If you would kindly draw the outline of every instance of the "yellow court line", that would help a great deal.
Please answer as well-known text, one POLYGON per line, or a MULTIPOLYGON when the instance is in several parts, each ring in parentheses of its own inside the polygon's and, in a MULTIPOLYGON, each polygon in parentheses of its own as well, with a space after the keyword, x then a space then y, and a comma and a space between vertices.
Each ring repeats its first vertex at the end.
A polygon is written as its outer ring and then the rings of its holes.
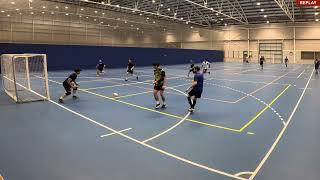
MULTIPOLYGON (((178 119, 182 119, 185 117, 182 117, 168 113, 163 112, 159 111, 149 108, 142 106, 141 106, 127 102, 123 101, 113 98, 99 94, 89 91, 81 89, 79 90, 93 95, 94 95, 110 100, 118 102, 124 104, 141 109, 156 113, 161 114, 178 119)), ((191 119, 187 119, 185 120, 191 122, 195 123, 200 124, 207 126, 213 127, 230 131, 236 132, 240 132, 239 130, 222 126, 217 125, 203 122, 191 119)))
POLYGON ((256 93, 261 90, 271 85, 275 82, 286 76, 286 75, 290 73, 290 72, 287 73, 273 80, 267 84, 257 89, 250 93, 245 96, 244 96, 241 98, 235 101, 235 103, 239 102, 244 99, 251 95, 256 93))
POLYGON ((289 85, 279 94, 277 95, 279 96, 277 96, 263 109, 254 117, 246 124, 240 129, 240 133, 241 132, 248 127, 260 117, 267 109, 271 107, 271 105, 275 103, 289 88, 290 87, 292 86, 290 85, 289 85))
MULTIPOLYGON (((191 119, 186 119, 186 121, 187 121, 203 125, 211 127, 213 127, 230 131, 240 133, 249 126, 260 116, 279 98, 284 94, 291 85, 289 85, 275 98, 274 98, 272 102, 271 102, 253 118, 246 124, 240 129, 236 129, 218 125, 207 123, 191 119)), ((157 113, 161 114, 178 119, 183 119, 183 117, 159 111, 142 106, 123 101, 113 98, 96 93, 86 90, 82 89, 78 89, 81 91, 97 96, 110 100, 118 102, 124 104, 141 109, 157 113)), ((48 80, 55 83, 62 84, 58 82, 56 82, 58 81, 48 80)))
POLYGON ((145 92, 130 94, 122 96, 114 97, 116 99, 124 98, 129 97, 140 95, 150 93, 154 91, 145 91, 145 92))

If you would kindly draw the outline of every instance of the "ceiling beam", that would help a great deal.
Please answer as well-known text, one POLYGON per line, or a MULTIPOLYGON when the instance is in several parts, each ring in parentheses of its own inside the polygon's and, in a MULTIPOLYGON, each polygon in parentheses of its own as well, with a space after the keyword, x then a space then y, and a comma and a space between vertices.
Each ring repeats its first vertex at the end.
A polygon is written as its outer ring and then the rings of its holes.
POLYGON ((293 23, 295 20, 295 18, 293 14, 290 10, 289 6, 286 2, 285 0, 274 0, 278 5, 284 12, 289 18, 293 23))
POLYGON ((213 9, 214 8, 209 8, 205 5, 199 4, 194 2, 190 0, 182 0, 184 1, 192 4, 203 8, 219 14, 229 18, 237 21, 241 23, 242 24, 248 25, 247 24, 249 23, 245 21, 245 20, 234 17, 221 12, 221 11, 213 9))

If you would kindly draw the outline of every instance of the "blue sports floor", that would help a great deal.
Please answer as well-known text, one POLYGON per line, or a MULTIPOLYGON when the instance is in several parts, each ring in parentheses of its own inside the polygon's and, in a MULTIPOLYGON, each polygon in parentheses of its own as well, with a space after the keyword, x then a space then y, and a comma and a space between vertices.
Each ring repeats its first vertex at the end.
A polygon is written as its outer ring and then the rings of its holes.
POLYGON ((77 80, 81 89, 78 93, 79 99, 66 99, 64 104, 56 103, 59 96, 65 92, 60 83, 72 72, 63 71, 49 72, 51 101, 20 104, 15 104, 1 90, 0 101, 0 173, 5 180, 214 180, 245 179, 270 180, 320 180, 319 132, 320 120, 318 116, 320 107, 320 78, 314 74, 312 65, 291 65, 287 68, 277 64, 267 64, 262 72, 257 64, 214 63, 210 75, 206 74, 203 96, 198 102, 195 113, 189 116, 187 99, 183 93, 190 85, 191 79, 186 77, 190 65, 165 66, 168 82, 166 94, 168 108, 158 110, 154 109, 155 102, 152 93, 153 67, 138 67, 136 71, 139 76, 139 82, 133 78, 128 82, 123 81, 125 69, 113 69, 96 78, 94 70, 83 70, 77 80), (112 93, 119 93, 119 98, 113 98, 112 93))

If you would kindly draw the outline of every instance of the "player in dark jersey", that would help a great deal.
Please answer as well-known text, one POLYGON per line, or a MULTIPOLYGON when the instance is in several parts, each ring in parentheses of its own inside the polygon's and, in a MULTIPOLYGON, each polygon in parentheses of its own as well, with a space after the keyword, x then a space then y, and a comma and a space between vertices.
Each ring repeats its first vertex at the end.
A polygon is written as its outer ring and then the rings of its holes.
POLYGON ((134 74, 134 69, 135 65, 132 61, 132 59, 130 59, 128 60, 127 69, 125 81, 128 81, 129 76, 131 76, 135 75, 137 80, 138 80, 138 75, 134 74))
POLYGON ((265 59, 264 56, 261 56, 260 60, 259 61, 261 68, 262 71, 263 69, 263 67, 265 59))
POLYGON ((288 67, 288 62, 289 60, 287 56, 286 55, 285 62, 285 66, 288 67))
POLYGON ((80 73, 81 71, 82 70, 78 68, 74 70, 74 74, 73 72, 63 83, 63 86, 66 92, 66 93, 59 98, 59 102, 62 103, 64 102, 64 98, 72 94, 73 94, 73 98, 77 98, 77 96, 75 94, 78 88, 78 84, 76 82, 77 77, 80 73))
POLYGON ((160 95, 162 100, 162 104, 161 108, 165 108, 166 106, 165 100, 164 93, 166 82, 166 76, 165 71, 161 68, 159 63, 153 63, 154 69, 154 77, 155 75, 154 84, 154 97, 156 101, 156 105, 155 107, 156 109, 160 107, 160 103, 159 99, 158 92, 160 92, 160 95))
POLYGON ((195 71, 194 79, 193 79, 191 87, 187 90, 188 96, 188 98, 187 98, 190 105, 189 112, 193 112, 198 98, 202 98, 201 97, 203 90, 203 86, 204 76, 201 72, 200 74, 200 67, 198 66, 194 67, 195 71))
POLYGON ((188 78, 191 72, 194 73, 194 66, 195 66, 192 60, 190 60, 190 70, 189 68, 188 76, 187 76, 188 78))
POLYGON ((99 60, 99 62, 96 67, 97 71, 97 76, 100 76, 100 74, 104 73, 105 67, 106 65, 101 61, 103 60, 99 60))
POLYGON ((318 74, 318 70, 320 65, 320 61, 317 59, 316 58, 314 65, 315 63, 315 73, 318 74))

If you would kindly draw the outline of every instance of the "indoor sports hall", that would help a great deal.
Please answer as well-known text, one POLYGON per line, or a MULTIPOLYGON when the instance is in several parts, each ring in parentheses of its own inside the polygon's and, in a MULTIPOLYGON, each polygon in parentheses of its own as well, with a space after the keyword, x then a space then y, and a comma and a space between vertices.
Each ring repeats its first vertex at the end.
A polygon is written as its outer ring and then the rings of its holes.
POLYGON ((0 107, 0 180, 241 180, 320 180, 320 130, 320 79, 318 74, 320 63, 320 1, 302 0, 0 0, 0 48, 1 62, 0 107))

